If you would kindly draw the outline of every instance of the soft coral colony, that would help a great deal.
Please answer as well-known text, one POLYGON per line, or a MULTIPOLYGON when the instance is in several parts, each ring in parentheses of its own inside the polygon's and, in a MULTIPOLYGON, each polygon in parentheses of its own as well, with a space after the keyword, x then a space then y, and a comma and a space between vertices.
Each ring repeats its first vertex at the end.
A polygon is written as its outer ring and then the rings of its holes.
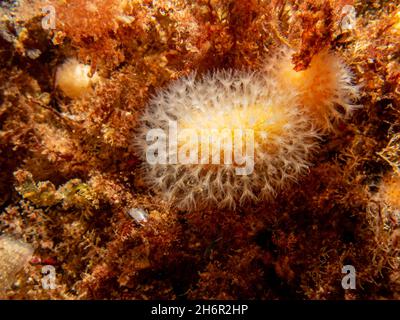
POLYGON ((7 275, 6 297, 171 299, 176 298, 325 298, 398 297, 397 227, 398 223, 398 178, 391 168, 398 167, 396 129, 399 125, 397 81, 400 69, 395 53, 398 48, 398 6, 377 2, 373 9, 367 4, 349 1, 278 0, 274 1, 239 0, 153 1, 147 0, 39 1, 21 2, 2 9, 1 58, 1 83, 0 182, 2 212, 0 230, 7 235, 7 248, 23 249, 33 257, 27 265, 26 258, 3 265, 5 270, 25 264, 25 272, 7 275), (146 150, 146 132, 153 128, 166 129, 172 119, 182 128, 203 131, 241 128, 254 131, 254 170, 252 175, 235 175, 236 166, 188 164, 149 165, 144 158, 146 150), (357 292, 344 292, 338 285, 343 263, 355 265, 360 288, 357 292), (58 288, 53 291, 39 290, 42 260, 56 267, 58 288), (44 30, 41 25, 42 6, 54 5, 56 16, 55 29, 44 30), (344 5, 353 5, 358 15, 354 26, 341 30, 344 5), (144 220, 136 224, 131 212, 141 212, 144 220), (22 242, 29 243, 34 250, 25 250, 22 242))
POLYGON ((148 149, 149 131, 160 128, 172 135, 169 124, 175 120, 181 130, 194 129, 194 137, 181 137, 177 131, 177 142, 169 142, 168 150, 159 147, 158 154, 166 153, 173 158, 173 153, 184 154, 180 149, 186 148, 194 152, 194 157, 185 163, 176 159, 168 164, 160 161, 146 165, 147 180, 162 192, 165 197, 179 206, 190 210, 206 204, 222 207, 232 207, 250 200, 256 201, 270 199, 291 181, 296 181, 297 177, 309 168, 311 157, 317 146, 323 132, 333 128, 332 123, 349 116, 355 107, 358 89, 352 82, 352 76, 340 59, 333 54, 325 51, 314 56, 308 69, 303 71, 294 71, 289 48, 282 48, 273 58, 267 59, 265 68, 257 72, 233 71, 215 71, 198 80, 193 76, 177 80, 168 88, 158 93, 150 103, 150 109, 142 119, 144 125, 138 147, 145 162, 148 149), (239 144, 241 149, 249 149, 251 143, 251 153, 246 152, 244 162, 251 161, 251 167, 244 173, 237 173, 238 166, 234 159, 237 154, 234 144, 239 144), (239 129, 243 132, 251 129, 252 139, 242 136, 237 139, 239 129), (222 163, 222 157, 229 157, 229 161, 222 163), (234 137, 226 137, 223 130, 234 137))

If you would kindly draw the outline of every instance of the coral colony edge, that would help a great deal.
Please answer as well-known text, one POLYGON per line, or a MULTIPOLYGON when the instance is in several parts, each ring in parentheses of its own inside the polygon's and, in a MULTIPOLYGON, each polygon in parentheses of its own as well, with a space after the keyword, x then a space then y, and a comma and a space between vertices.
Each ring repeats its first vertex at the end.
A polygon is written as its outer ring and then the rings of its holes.
POLYGON ((314 0, 168 0, 162 1, 140 0, 7 0, 0 7, 0 299, 187 299, 348 299, 400 299, 400 5, 390 1, 314 0))

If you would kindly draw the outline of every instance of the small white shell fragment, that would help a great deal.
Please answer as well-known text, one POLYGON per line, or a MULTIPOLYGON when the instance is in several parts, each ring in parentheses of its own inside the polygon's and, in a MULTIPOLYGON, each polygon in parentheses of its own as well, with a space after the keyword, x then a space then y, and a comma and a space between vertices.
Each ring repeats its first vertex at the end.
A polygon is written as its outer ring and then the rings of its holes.
POLYGON ((27 56, 31 59, 36 59, 41 55, 41 51, 38 49, 30 49, 32 50, 27 50, 27 56))
POLYGON ((5 290, 9 288, 15 280, 16 274, 28 263, 31 258, 33 254, 34 250, 32 246, 21 241, 13 238, 9 236, 1 236, 0 239, 0 293, 5 290))
POLYGON ((119 15, 121 16, 117 16, 117 19, 122 22, 129 25, 130 24, 136 19, 132 16, 126 15, 119 15))
POLYGON ((6 41, 10 43, 13 43, 15 37, 8 31, 6 30, 0 30, 0 36, 6 41))
POLYGON ((128 212, 129 216, 133 218, 137 224, 143 225, 143 223, 147 222, 149 214, 144 210, 140 208, 130 208, 128 212))

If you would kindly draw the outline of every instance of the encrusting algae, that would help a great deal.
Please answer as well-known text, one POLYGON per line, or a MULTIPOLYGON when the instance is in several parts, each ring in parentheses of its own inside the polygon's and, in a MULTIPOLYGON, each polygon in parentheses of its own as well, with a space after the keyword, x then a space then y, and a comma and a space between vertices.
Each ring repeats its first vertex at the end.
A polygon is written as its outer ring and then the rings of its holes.
MULTIPOLYGON (((0 17, 0 245, 7 248, 0 252, 0 294, 9 299, 400 299, 399 254, 399 181, 400 77, 399 4, 387 1, 317 0, 164 0, 91 0, 20 0, 1 3, 0 17), (243 162, 180 165, 172 163, 152 166, 146 161, 146 129, 168 129, 168 119, 187 129, 230 129, 226 138, 234 139, 236 128, 254 130, 254 176, 236 175, 235 170, 244 168, 243 162), (357 273, 356 290, 345 290, 341 285, 343 265, 353 265, 357 273), (42 287, 42 267, 54 266, 56 286, 52 289, 42 287), (10 258, 11 247, 22 252, 18 261, 10 258)), ((230 159, 230 154, 221 152, 219 160, 230 159)), ((176 147, 192 145, 177 139, 176 147)))

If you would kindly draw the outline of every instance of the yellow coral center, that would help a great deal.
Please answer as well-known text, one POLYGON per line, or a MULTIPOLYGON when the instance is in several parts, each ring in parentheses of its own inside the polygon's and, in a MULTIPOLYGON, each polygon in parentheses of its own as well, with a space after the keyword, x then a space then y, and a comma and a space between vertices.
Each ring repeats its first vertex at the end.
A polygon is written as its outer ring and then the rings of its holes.
POLYGON ((234 156, 235 152, 247 152, 262 147, 264 151, 273 152, 277 149, 279 143, 277 138, 283 135, 289 120, 284 107, 278 107, 274 105, 268 105, 256 104, 252 106, 244 107, 240 105, 232 110, 214 110, 209 113, 201 112, 197 112, 186 115, 178 124, 178 149, 183 150, 194 151, 199 159, 205 159, 205 163, 216 163, 212 161, 206 161, 217 153, 220 160, 219 164, 226 163, 227 157, 233 159, 232 164, 235 165, 234 156), (204 149, 208 150, 205 155, 204 149))

